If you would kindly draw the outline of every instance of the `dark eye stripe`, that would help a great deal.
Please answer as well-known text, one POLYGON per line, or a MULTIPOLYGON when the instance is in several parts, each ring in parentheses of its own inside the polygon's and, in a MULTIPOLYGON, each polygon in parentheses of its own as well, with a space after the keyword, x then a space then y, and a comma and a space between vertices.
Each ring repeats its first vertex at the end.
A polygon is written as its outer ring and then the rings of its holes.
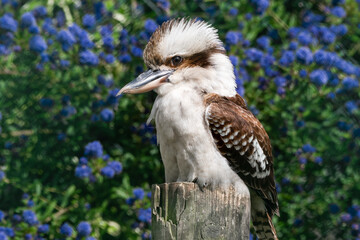
MULTIPOLYGON (((210 48, 210 49, 188 56, 183 57, 182 61, 178 66, 178 67, 182 68, 189 67, 193 67, 197 66, 205 68, 211 65, 210 60, 210 56, 215 53, 218 53, 225 54, 225 50, 216 48, 210 48)), ((174 66, 172 61, 173 57, 169 58, 167 58, 164 63, 164 65, 165 65, 172 68, 177 67, 175 66, 174 66)))

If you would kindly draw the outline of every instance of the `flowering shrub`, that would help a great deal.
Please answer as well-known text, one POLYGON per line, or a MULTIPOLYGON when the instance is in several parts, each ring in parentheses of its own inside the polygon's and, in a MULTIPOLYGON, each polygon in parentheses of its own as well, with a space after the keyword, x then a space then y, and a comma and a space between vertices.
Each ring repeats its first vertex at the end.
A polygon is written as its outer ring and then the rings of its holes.
POLYGON ((143 49, 152 34, 160 24, 170 18, 182 16, 200 17, 216 27, 234 66, 238 93, 246 99, 250 109, 263 123, 272 141, 281 216, 273 219, 280 239, 359 239, 360 209, 358 180, 360 144, 359 77, 359 33, 360 2, 356 0, 294 1, 242 0, 216 4, 210 1, 189 2, 156 0, 139 3, 115 3, 116 1, 80 1, 76 3, 56 1, 44 8, 45 1, 38 0, 32 1, 2 0, 0 6, 0 239, 150 239, 151 212, 150 207, 150 184, 164 182, 162 164, 157 146, 154 126, 145 123, 155 97, 153 93, 134 96, 116 97, 117 90, 144 70, 142 57, 143 49))

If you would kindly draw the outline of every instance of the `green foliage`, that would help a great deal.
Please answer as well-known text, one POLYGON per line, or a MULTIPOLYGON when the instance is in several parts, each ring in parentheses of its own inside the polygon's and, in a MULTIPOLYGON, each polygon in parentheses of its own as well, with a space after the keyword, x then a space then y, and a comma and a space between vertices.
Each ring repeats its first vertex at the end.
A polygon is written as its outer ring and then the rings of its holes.
MULTIPOLYGON (((24 239, 25 234, 51 239, 63 238, 59 227, 68 222, 74 229, 82 221, 88 221, 92 227, 91 236, 101 239, 148 239, 150 223, 146 220, 146 211, 150 206, 150 196, 139 197, 133 187, 140 187, 149 193, 151 184, 164 182, 163 169, 159 152, 155 142, 155 127, 145 125, 156 93, 116 98, 114 92, 138 75, 144 69, 143 60, 133 48, 143 49, 152 33, 146 26, 151 18, 160 23, 170 17, 200 17, 218 29, 229 55, 239 58, 234 64, 239 93, 244 95, 249 107, 263 124, 272 141, 275 173, 279 196, 280 216, 273 219, 280 239, 326 239, 333 236, 337 239, 354 239, 359 236, 360 203, 359 170, 360 136, 359 85, 347 88, 346 77, 359 84, 360 68, 356 63, 359 58, 360 31, 357 25, 360 15, 357 1, 273 1, 259 14, 254 13, 261 1, 171 1, 168 6, 166 1, 105 1, 95 4, 91 1, 52 1, 47 6, 47 16, 42 16, 39 6, 48 2, 39 1, 1 1, 0 18, 10 12, 18 23, 17 30, 13 32, 0 25, 0 132, 0 210, 5 211, 5 218, 0 223, 0 227, 13 227, 16 235, 13 239, 24 239), (85 31, 93 47, 83 47, 84 34, 80 37, 70 30, 75 40, 68 50, 58 36, 60 31, 75 24, 83 26, 82 19, 85 14, 94 14, 97 25, 85 31), (32 52, 30 27, 21 27, 21 16, 30 10, 35 17, 39 34, 47 42, 47 51, 32 52), (13 220, 15 214, 22 215, 27 208, 35 212, 39 223, 35 225, 13 220), (102 170, 113 161, 122 163, 122 172, 110 177, 102 170), (321 49, 337 55, 331 63, 318 61, 315 55, 321 49), (303 47, 308 48, 312 55, 311 64, 306 64, 296 56, 303 47), (86 152, 86 146, 98 140, 103 148, 94 149, 102 154, 94 156, 86 152), (337 3, 344 8, 347 16, 338 18, 332 10, 337 3), (235 44, 230 44, 227 39, 230 30, 242 35, 235 44), (335 33, 331 26, 340 26, 342 23, 347 29, 345 34, 335 33), (326 83, 322 75, 316 79, 311 74, 317 70, 326 70, 326 83), (90 173, 80 178, 76 169, 90 167, 90 173), (38 227, 40 223, 51 225, 48 233, 39 232, 38 227), (80 56, 86 49, 94 53, 95 57, 87 56, 86 63, 80 56), (55 35, 44 29, 48 18, 52 20, 50 25, 55 31, 55 35), (262 48, 259 39, 265 35, 271 44, 262 48), (281 62, 285 50, 295 59, 281 62), (305 38, 302 32, 310 35, 310 43, 304 44, 305 38), (107 59, 109 54, 116 58, 114 63, 107 59), (104 109, 109 110, 109 119, 105 119, 104 109), (113 40, 106 46, 106 38, 111 36, 113 40), (79 162, 84 155, 89 163, 79 162), (230 14, 231 9, 237 9, 237 14, 230 14), (34 202, 34 206, 28 206, 29 199, 34 202), (260 59, 254 59, 258 52, 260 59), (30 196, 23 198, 24 192, 30 196), (297 46, 290 48, 295 41, 297 46)), ((74 239, 78 233, 73 233, 69 239, 74 239)))

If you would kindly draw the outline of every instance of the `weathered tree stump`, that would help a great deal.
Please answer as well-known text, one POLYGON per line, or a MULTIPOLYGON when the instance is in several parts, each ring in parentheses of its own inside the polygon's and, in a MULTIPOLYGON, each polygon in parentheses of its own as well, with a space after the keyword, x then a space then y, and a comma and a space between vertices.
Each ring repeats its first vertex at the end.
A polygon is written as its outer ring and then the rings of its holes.
POLYGON ((226 192, 219 190, 212 191, 207 189, 202 190, 194 183, 177 182, 175 183, 166 183, 158 185, 152 185, 152 238, 155 240, 216 240, 222 239, 227 240, 249 240, 250 216, 250 197, 248 192, 240 195, 230 189, 226 192))

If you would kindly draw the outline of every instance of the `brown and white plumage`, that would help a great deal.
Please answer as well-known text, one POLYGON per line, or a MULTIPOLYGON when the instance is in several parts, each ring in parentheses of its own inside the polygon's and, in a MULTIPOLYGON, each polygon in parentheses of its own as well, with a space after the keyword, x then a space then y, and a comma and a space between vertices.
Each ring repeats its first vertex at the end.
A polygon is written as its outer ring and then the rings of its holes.
POLYGON ((243 99, 237 94, 233 67, 217 34, 216 30, 208 24, 202 21, 180 19, 168 21, 156 30, 146 47, 144 53, 144 60, 149 69, 135 80, 124 87, 119 93, 140 93, 154 89, 158 93, 149 120, 155 119, 157 130, 157 136, 165 171, 165 178, 167 182, 180 181, 196 181, 202 187, 220 187, 225 189, 232 185, 237 192, 250 191, 252 205, 251 210, 252 219, 258 239, 277 239, 275 229, 271 220, 272 214, 278 214, 278 203, 274 180, 273 162, 269 137, 261 124, 247 108, 243 99))
POLYGON ((205 117, 208 122, 213 137, 219 150, 228 161, 233 170, 237 173, 249 188, 253 199, 253 204, 257 204, 254 198, 264 202, 266 211, 252 211, 253 224, 256 230, 259 239, 276 239, 276 234, 275 229, 272 224, 271 218, 274 213, 279 215, 277 195, 274 179, 272 154, 270 140, 264 128, 255 116, 248 110, 244 101, 239 95, 232 97, 223 97, 216 94, 207 94, 205 97, 206 112, 205 117))

